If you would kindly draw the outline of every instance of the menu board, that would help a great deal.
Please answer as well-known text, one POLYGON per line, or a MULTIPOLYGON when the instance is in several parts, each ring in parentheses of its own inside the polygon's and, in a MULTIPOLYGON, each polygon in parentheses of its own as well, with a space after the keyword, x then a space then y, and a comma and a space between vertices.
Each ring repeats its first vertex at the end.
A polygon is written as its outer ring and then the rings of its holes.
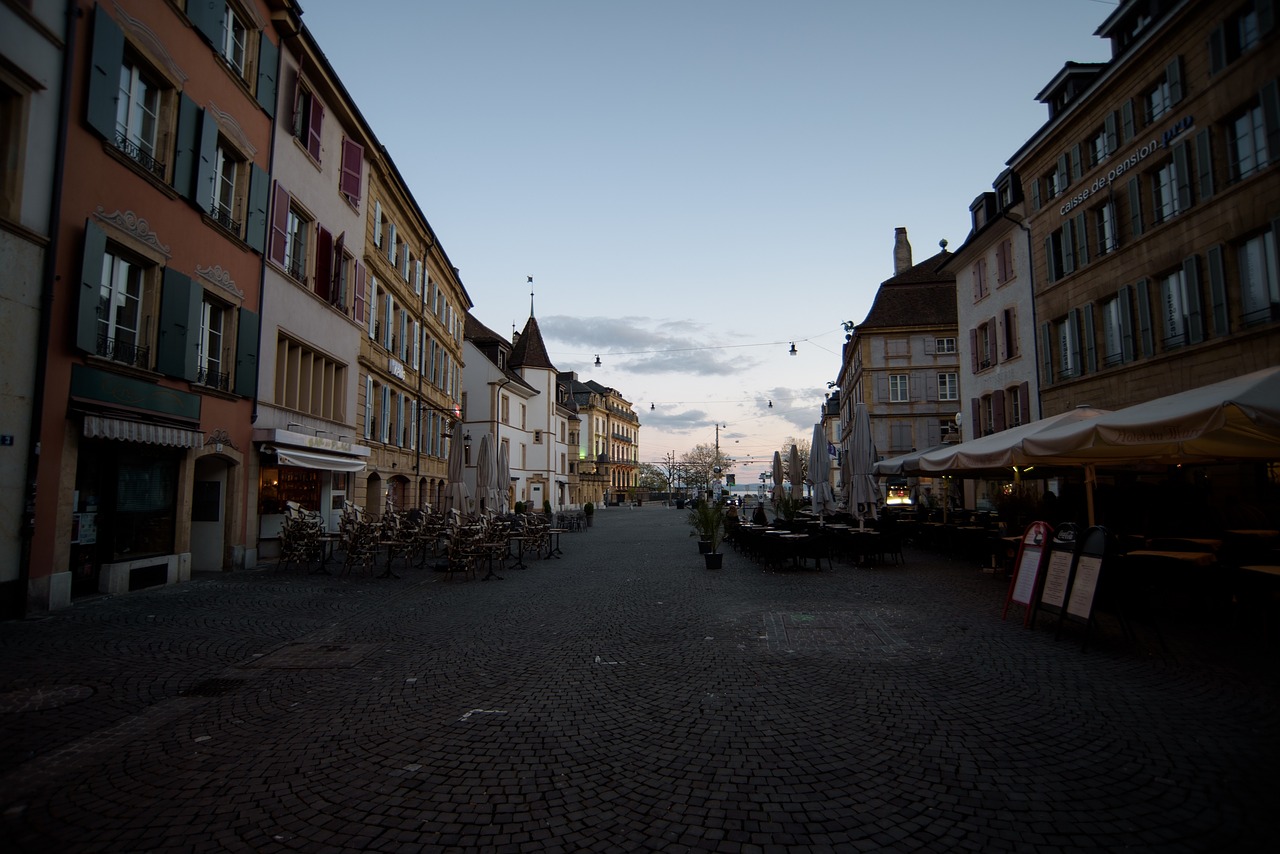
POLYGON ((1102 562, 1100 555, 1083 555, 1079 557, 1066 612, 1072 616, 1087 620, 1090 617, 1102 562))
POLYGON ((1012 594, 1012 601, 1024 605, 1031 604, 1039 574, 1043 547, 1035 545, 1024 545, 1017 570, 1017 578, 1012 594))
POLYGON ((1056 549, 1051 551, 1048 563, 1045 582, 1040 603, 1060 609, 1065 604, 1067 591, 1073 559, 1073 551, 1069 549, 1060 550, 1056 549))

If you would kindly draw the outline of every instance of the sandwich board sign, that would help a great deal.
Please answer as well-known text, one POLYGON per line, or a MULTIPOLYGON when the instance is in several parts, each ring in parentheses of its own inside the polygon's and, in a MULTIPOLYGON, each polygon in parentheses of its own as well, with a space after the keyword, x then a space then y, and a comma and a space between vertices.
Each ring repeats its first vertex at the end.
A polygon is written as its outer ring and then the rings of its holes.
POLYGON ((1085 624, 1085 642, 1087 643, 1088 630, 1092 627, 1094 606, 1105 553, 1106 530, 1099 526, 1093 526, 1086 531, 1080 543, 1075 567, 1071 577, 1066 605, 1059 615, 1058 632, 1065 619, 1085 624))
MULTIPOLYGON (((1051 543, 1045 565, 1044 576, 1035 610, 1060 615, 1066 606, 1072 571, 1074 567, 1078 529, 1073 523, 1065 523, 1057 529, 1051 543)), ((1035 614, 1031 619, 1034 626, 1035 614)))
POLYGON ((1048 546, 1054 530, 1047 522, 1039 521, 1030 524, 1021 539, 1013 573, 1002 614, 1002 620, 1006 618, 1011 602, 1025 607, 1023 626, 1029 626, 1034 602, 1039 589, 1049 551, 1048 546))

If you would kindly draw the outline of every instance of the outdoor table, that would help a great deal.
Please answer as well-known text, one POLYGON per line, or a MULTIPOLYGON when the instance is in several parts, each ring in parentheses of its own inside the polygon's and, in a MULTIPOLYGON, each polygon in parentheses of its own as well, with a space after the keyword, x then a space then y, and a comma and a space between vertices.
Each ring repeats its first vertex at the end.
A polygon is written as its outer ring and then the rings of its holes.
POLYGON ((410 544, 404 541, 398 540, 384 540, 379 542, 379 547, 385 547, 387 554, 386 566, 383 573, 377 576, 379 578, 400 578, 393 571, 392 567, 397 551, 406 552, 410 544))
POLYGON ((1136 550, 1128 552, 1128 557, 1136 557, 1165 559, 1182 563, 1205 567, 1215 565, 1216 557, 1210 552, 1176 551, 1146 550, 1136 550))
POLYGON ((1269 529, 1233 529, 1225 531, 1225 533, 1245 537, 1253 537, 1261 539, 1268 539, 1280 537, 1280 531, 1269 529))
POLYGON ((1280 577, 1280 566, 1272 565, 1258 565, 1249 565, 1241 566, 1240 569, 1247 572, 1276 577, 1280 577))
POLYGON ((547 532, 549 536, 548 541, 548 550, 547 557, 553 556, 559 558, 563 555, 560 546, 560 542, 561 534, 567 530, 563 528, 549 528, 547 532))
POLYGON ((335 534, 326 534, 319 537, 318 541, 320 549, 320 562, 317 569, 313 570, 311 574, 317 574, 330 575, 331 573, 327 568, 327 564, 336 549, 336 545, 342 541, 342 536, 335 534))
POLYGON ((508 535, 508 556, 510 556, 510 544, 515 543, 517 547, 516 558, 516 563, 509 568, 518 569, 526 569, 527 567, 523 560, 523 554, 525 535, 512 533, 508 535))

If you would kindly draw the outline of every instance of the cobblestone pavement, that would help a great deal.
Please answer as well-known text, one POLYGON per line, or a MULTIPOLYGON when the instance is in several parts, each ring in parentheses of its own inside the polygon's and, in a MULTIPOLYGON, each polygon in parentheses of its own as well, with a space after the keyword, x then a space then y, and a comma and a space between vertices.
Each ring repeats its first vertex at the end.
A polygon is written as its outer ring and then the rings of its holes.
POLYGON ((1078 631, 1066 638, 999 618, 1006 586, 967 563, 908 549, 906 566, 771 572, 731 552, 719 572, 704 569, 680 511, 654 506, 601 510, 593 530, 564 536, 564 555, 485 583, 412 568, 396 579, 343 579, 272 568, 199 576, 189 584, 86 600, 51 616, 0 624, 0 849, 20 851, 788 851, 1238 851, 1262 848, 1280 797, 1280 680, 1262 641, 1239 625, 1190 623, 1166 634, 1167 652, 1146 629, 1133 641, 1105 622, 1082 653, 1078 631))

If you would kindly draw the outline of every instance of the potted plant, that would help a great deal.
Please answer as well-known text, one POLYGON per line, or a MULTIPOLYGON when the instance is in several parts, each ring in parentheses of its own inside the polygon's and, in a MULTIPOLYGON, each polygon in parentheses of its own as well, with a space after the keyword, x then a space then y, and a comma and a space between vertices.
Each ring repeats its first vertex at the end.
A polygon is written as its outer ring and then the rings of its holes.
POLYGON ((784 521, 786 527, 790 528, 794 526, 796 515, 801 505, 801 501, 788 494, 783 494, 775 503, 775 509, 777 513, 784 521))
POLYGON ((723 527, 724 511, 719 504, 700 499, 694 503, 689 515, 689 520, 692 530, 691 535, 699 536, 699 551, 704 554, 707 569, 720 568, 723 556, 718 549, 723 539, 724 531, 723 527))
POLYGON ((525 511, 525 506, 524 502, 516 501, 513 508, 515 514, 523 514, 525 511))
POLYGON ((587 501, 583 507, 583 511, 587 527, 593 527, 594 505, 591 501, 587 501))
POLYGON ((544 499, 543 504, 543 512, 548 516, 550 516, 552 512, 552 507, 551 503, 548 499, 544 499))

